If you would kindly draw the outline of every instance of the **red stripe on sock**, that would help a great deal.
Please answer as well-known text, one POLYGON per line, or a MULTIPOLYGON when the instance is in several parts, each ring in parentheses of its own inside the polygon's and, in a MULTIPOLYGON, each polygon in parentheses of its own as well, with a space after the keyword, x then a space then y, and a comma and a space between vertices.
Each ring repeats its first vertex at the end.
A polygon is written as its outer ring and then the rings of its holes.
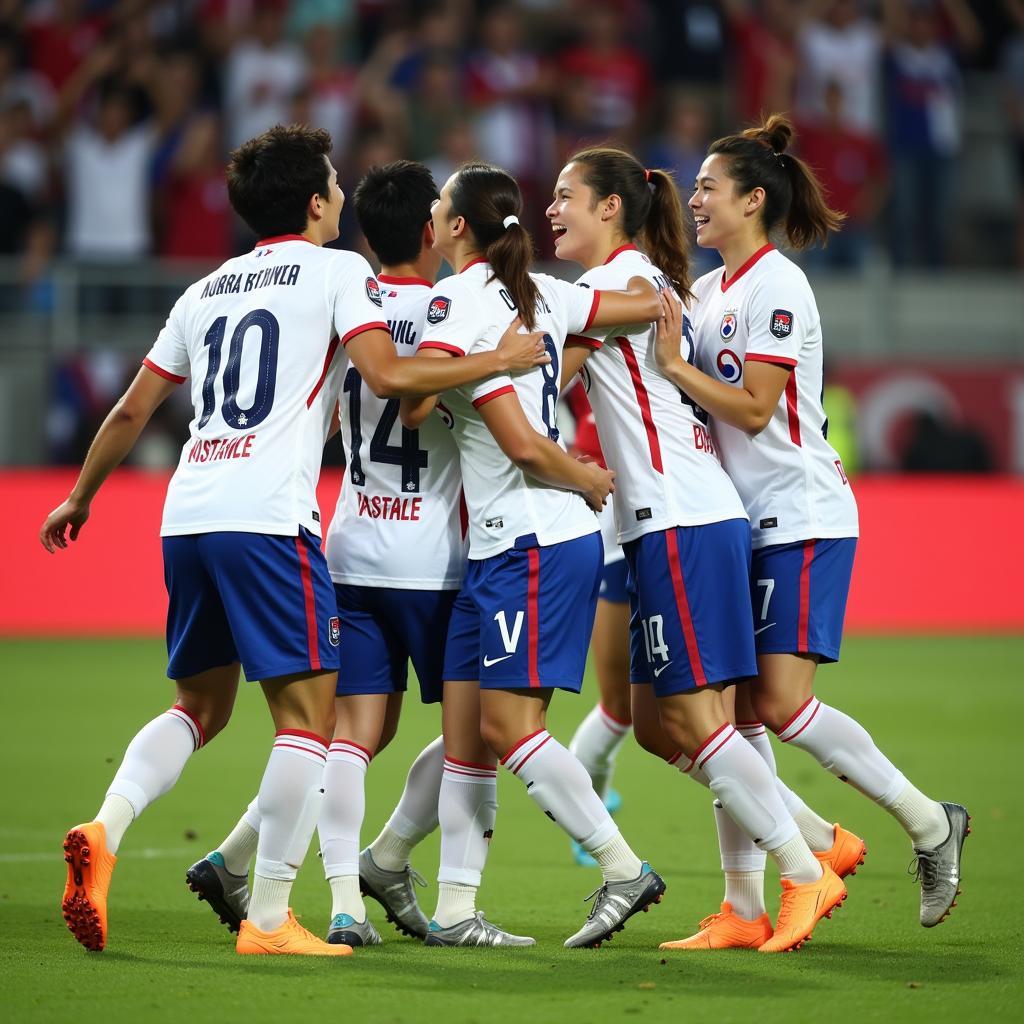
POLYGON ((733 735, 737 735, 734 730, 723 737, 719 743, 705 755, 697 767, 702 769, 714 755, 718 753, 731 739, 733 735))
POLYGON ((665 531, 666 544, 669 564, 680 622, 682 627, 688 657, 697 687, 705 686, 707 681, 702 664, 697 639, 684 584, 675 528, 665 531))
POLYGON ((609 712, 603 705, 599 703, 598 707, 601 713, 606 717, 617 724, 626 727, 631 727, 632 723, 631 719, 622 720, 609 712))
POLYGON ((317 757, 326 762, 326 753, 303 746, 279 741, 277 741, 273 745, 274 749, 293 749, 317 757))
POLYGON ((699 757, 716 738, 725 730, 732 728, 729 723, 725 723, 708 736, 699 746, 690 757, 691 762, 696 762, 699 757))
POLYGON ((304 597, 307 632, 307 643, 311 670, 319 671, 321 667, 319 656, 315 598, 308 552, 305 547, 303 538, 300 534, 296 539, 296 547, 299 559, 300 573, 304 597))
POLYGON ((812 694, 797 710, 783 725, 783 726, 776 731, 776 735, 781 736, 799 717, 815 698, 812 694))
POLYGON ((674 755, 667 759, 667 763, 670 765, 675 766, 683 755, 683 751, 679 750, 674 755))
POLYGON ((446 773, 458 775, 475 779, 496 779, 497 773, 496 769, 485 773, 465 771, 453 766, 445 766, 444 771, 446 773))
POLYGON ((172 710, 176 710, 185 715, 194 726, 198 734, 199 741, 197 749, 205 744, 206 740, 205 733, 201 724, 197 718, 187 709, 179 704, 172 705, 172 710))
POLYGON ((448 763, 465 768, 472 768, 487 771, 496 772, 498 768, 494 765, 486 765, 470 762, 466 762, 450 756, 446 755, 444 760, 448 763))
POLYGON ((531 758, 552 738, 549 734, 526 755, 513 770, 513 774, 518 775, 520 771, 531 758))
POLYGON ((811 723, 819 711, 821 706, 820 702, 819 702, 805 723, 791 736, 781 741, 784 742, 790 742, 802 733, 811 723))
POLYGON ((524 737, 519 741, 500 759, 500 763, 503 765, 513 756, 518 749, 530 740, 544 732, 544 729, 540 729, 524 737))
POLYGON ((293 736, 305 738, 315 742, 326 748, 329 744, 329 740, 320 735, 310 731, 293 729, 283 729, 276 732, 274 737, 289 736, 293 736))

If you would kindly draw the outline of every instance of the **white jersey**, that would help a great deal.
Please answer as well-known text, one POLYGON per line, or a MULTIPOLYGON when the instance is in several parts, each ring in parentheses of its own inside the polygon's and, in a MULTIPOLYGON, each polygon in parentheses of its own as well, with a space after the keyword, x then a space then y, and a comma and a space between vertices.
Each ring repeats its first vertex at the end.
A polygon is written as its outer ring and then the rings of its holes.
POLYGON ((727 282, 721 268, 701 277, 695 284, 697 365, 708 375, 737 387, 742 386, 744 364, 749 361, 769 362, 792 369, 786 388, 766 428, 755 437, 722 422, 713 422, 713 433, 725 465, 744 502, 751 521, 753 548, 819 538, 841 538, 858 536, 857 506, 837 452, 826 442, 827 421, 822 405, 823 354, 821 325, 813 294, 802 270, 771 246, 764 246, 727 282))
POLYGON ((326 433, 337 398, 343 360, 336 351, 360 332, 375 328, 385 329, 376 282, 366 261, 356 253, 324 249, 294 235, 262 241, 252 252, 232 259, 184 291, 143 364, 168 379, 182 383, 189 376, 195 416, 165 499, 162 536, 229 531, 295 536, 302 526, 319 536, 321 530, 316 491, 326 433))
MULTIPOLYGON (((406 430, 399 421, 399 400, 376 397, 353 366, 348 368, 344 379, 340 407, 341 430, 347 464, 344 481, 326 541, 326 554, 332 579, 337 583, 398 589, 440 590, 457 589, 461 585, 465 556, 461 511, 461 478, 458 452, 450 430, 440 415, 432 414, 418 430, 406 430)), ((383 312, 399 356, 413 356, 421 334, 433 286, 425 280, 379 276, 383 312)))
MULTIPOLYGON (((470 526, 470 558, 485 559, 515 547, 547 546, 597 532, 598 520, 580 495, 531 480, 505 456, 476 410, 488 400, 515 391, 530 425, 563 447, 556 421, 562 347, 567 333, 583 331, 588 325, 595 305, 595 297, 548 275, 531 275, 541 291, 542 302, 537 312, 537 329, 546 332, 551 363, 513 377, 499 376, 442 395, 444 411, 450 414, 459 451, 470 526)), ((458 274, 439 283, 428 310, 421 348, 438 348, 457 356, 494 349, 518 310, 501 281, 492 278, 490 265, 477 260, 458 274)))
MULTIPOLYGON (((588 358, 582 374, 596 422, 601 447, 607 466, 616 473, 614 505, 620 545, 646 534, 681 526, 693 526, 746 517, 741 500, 718 459, 706 425, 707 416, 657 370, 654 324, 604 329, 575 339, 597 350, 588 358)), ((673 287, 665 275, 633 245, 618 248, 603 265, 587 271, 577 283, 588 289, 625 289, 632 278, 641 276, 660 290, 673 287)), ((689 344, 690 322, 684 317, 684 345, 689 344)))

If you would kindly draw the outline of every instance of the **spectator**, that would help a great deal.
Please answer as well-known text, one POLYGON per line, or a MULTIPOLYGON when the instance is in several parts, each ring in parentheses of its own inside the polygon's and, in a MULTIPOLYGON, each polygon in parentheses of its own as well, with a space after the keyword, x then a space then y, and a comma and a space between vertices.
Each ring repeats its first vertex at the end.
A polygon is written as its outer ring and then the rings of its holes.
POLYGON ((798 9, 794 0, 764 0, 755 6, 754 0, 723 0, 732 40, 732 94, 737 118, 741 124, 760 123, 761 117, 775 111, 785 112, 792 110, 797 66, 798 9))
POLYGON ((815 169, 825 189, 830 207, 847 215, 842 230, 832 235, 826 248, 814 250, 808 257, 809 264, 830 269, 861 269, 866 262, 872 227, 886 199, 886 164, 884 151, 877 139, 852 129, 843 115, 843 91, 839 83, 833 80, 825 86, 825 117, 801 126, 798 142, 801 157, 815 169))
POLYGON ((436 156, 440 149, 440 142, 448 125, 465 117, 462 82, 458 69, 443 54, 435 53, 423 63, 418 77, 416 89, 409 99, 407 109, 406 136, 411 159, 426 161, 436 156))
POLYGON ((0 27, 0 107, 7 108, 19 102, 27 103, 32 117, 33 131, 41 131, 46 127, 54 114, 56 94, 51 82, 39 72, 23 68, 21 62, 23 47, 19 38, 10 28, 0 27))
POLYGON ((26 40, 31 68, 45 78, 55 92, 60 92, 101 40, 105 26, 105 18, 87 13, 88 6, 84 0, 54 0, 49 4, 32 5, 26 20, 26 40))
POLYGON ((344 161, 360 104, 362 90, 361 79, 355 68, 342 62, 339 58, 341 31, 333 24, 322 23, 313 26, 306 32, 304 42, 307 66, 308 119, 303 119, 307 124, 327 130, 330 134, 334 145, 333 163, 339 167, 344 161))
POLYGON ((692 86, 710 86, 717 90, 721 83, 726 52, 725 25, 728 14, 721 9, 729 5, 714 0, 670 0, 661 5, 664 31, 653 33, 653 42, 658 54, 659 80, 684 81, 692 86))

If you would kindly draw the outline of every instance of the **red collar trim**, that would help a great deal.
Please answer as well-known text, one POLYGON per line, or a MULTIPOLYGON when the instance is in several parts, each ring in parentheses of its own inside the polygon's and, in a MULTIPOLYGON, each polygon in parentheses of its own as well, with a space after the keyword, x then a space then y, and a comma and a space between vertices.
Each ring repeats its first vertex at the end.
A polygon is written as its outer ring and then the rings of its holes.
POLYGON ((775 248, 773 244, 767 243, 748 258, 730 279, 726 279, 724 269, 721 282, 721 290, 723 293, 734 283, 747 272, 764 256, 775 248))
POLYGON ((381 274, 377 276, 377 280, 382 283, 404 285, 420 285, 432 288, 434 287, 433 283, 425 279, 417 277, 401 277, 381 274))
POLYGON ((606 259, 602 265, 606 265, 610 263, 620 254, 625 251, 639 251, 637 246, 631 243, 627 243, 615 249, 606 259))
POLYGON ((287 234, 276 236, 259 240, 256 244, 257 248, 268 245, 289 241, 301 241, 310 244, 314 244, 310 240, 299 234, 287 234))
POLYGON ((473 259, 463 266, 459 271, 460 275, 475 265, 480 264, 486 264, 487 260, 483 257, 478 257, 473 259))

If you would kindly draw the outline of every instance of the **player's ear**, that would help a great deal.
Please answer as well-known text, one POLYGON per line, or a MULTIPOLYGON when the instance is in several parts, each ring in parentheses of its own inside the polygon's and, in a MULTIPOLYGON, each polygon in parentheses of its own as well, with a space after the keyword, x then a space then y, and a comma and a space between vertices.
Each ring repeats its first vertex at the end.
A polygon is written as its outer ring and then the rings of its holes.
POLYGON ((763 187, 757 186, 748 194, 744 212, 747 215, 755 214, 762 209, 766 197, 766 193, 763 187))
POLYGON ((315 193, 311 196, 307 206, 307 215, 308 219, 315 222, 323 218, 323 199, 319 193, 315 193))
POLYGON ((464 217, 458 214, 451 222, 451 237, 456 238, 462 237, 468 231, 468 224, 464 217))
POLYGON ((421 249, 432 249, 435 241, 435 233, 432 218, 426 222, 421 239, 421 249))
POLYGON ((600 211, 602 221, 609 221, 614 219, 620 213, 622 206, 622 201, 619 195, 613 193, 598 204, 600 211))

